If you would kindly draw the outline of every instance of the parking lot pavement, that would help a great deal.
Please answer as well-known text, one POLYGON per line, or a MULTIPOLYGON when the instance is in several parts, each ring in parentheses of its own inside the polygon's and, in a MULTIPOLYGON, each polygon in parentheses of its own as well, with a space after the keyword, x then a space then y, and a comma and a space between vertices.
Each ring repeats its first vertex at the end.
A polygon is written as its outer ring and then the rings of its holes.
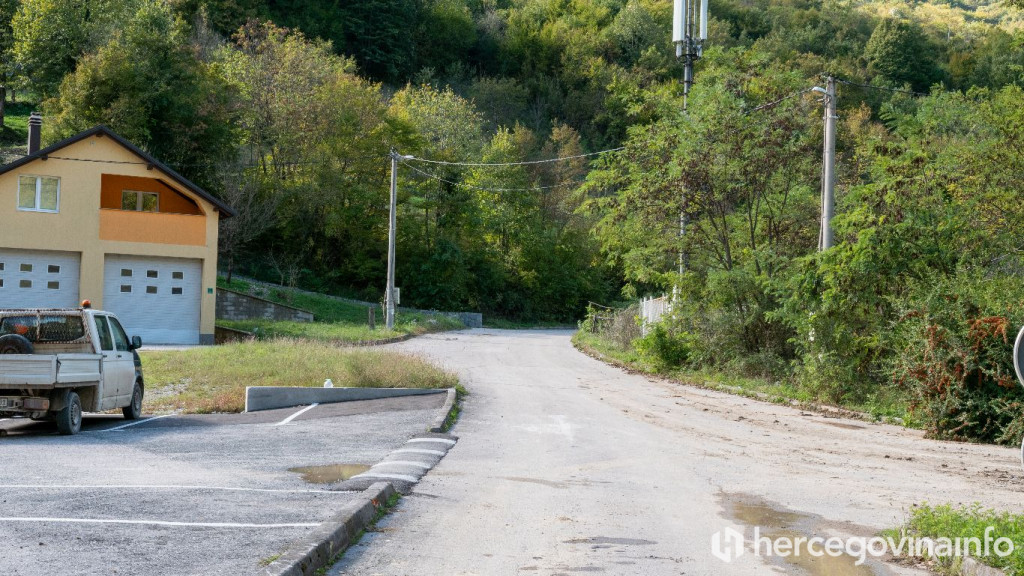
MULTIPOLYGON (((348 502, 355 493, 325 490, 329 484, 310 484, 290 468, 333 465, 372 465, 427 427, 444 401, 444 394, 325 405, 243 414, 149 417, 131 422, 109 415, 86 416, 79 436, 58 436, 53 424, 16 419, 0 420, 0 462, 0 574, 24 576, 60 574, 252 574, 348 502)), ((321 478, 360 469, 340 466, 319 470, 321 478)))

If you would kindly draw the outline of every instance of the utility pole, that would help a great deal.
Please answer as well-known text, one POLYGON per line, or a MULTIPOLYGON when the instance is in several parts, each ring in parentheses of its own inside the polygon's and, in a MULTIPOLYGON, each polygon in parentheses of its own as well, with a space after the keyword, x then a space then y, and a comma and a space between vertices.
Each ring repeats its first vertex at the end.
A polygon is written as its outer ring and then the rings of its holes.
MULTIPOLYGON (((673 41, 676 46, 676 57, 684 59, 683 96, 683 113, 687 114, 688 96, 694 80, 693 67, 695 63, 702 55, 703 43, 707 38, 708 14, 708 0, 673 0, 673 41)), ((686 211, 686 201, 684 197, 679 219, 679 236, 680 246, 678 268, 680 276, 684 274, 686 266, 685 247, 685 237, 688 218, 686 211)))
POLYGON ((686 265, 685 258, 685 236, 686 232, 687 218, 684 207, 680 212, 679 227, 680 251, 679 255, 678 268, 680 277, 684 274, 686 265))
POLYGON ((397 194, 397 167, 399 156, 393 148, 390 153, 391 165, 390 198, 389 221, 386 303, 386 310, 385 317, 387 330, 393 330, 395 317, 395 266, 396 222, 397 194))
POLYGON ((824 138, 822 196, 822 213, 820 250, 825 251, 833 246, 833 235, 831 224, 835 208, 834 192, 835 176, 835 122, 837 118, 836 109, 836 83, 833 77, 829 75, 824 93, 824 138))
POLYGON ((413 155, 400 155, 393 147, 389 154, 391 165, 390 197, 389 220, 388 251, 386 299, 385 308, 385 318, 386 328, 390 330, 394 329, 394 324, 397 300, 396 298, 395 279, 396 229, 397 195, 397 167, 400 160, 414 159, 413 155))

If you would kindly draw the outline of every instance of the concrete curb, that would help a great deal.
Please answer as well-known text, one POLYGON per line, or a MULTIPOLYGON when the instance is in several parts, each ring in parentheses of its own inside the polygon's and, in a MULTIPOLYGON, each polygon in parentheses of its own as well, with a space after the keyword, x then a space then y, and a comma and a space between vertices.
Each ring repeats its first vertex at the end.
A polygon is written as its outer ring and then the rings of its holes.
POLYGON ((442 433, 446 432, 445 425, 457 399, 457 392, 455 388, 449 388, 447 391, 447 398, 444 404, 441 408, 437 416, 428 431, 434 433, 442 433))
POLYGON ((328 388, 306 387, 251 386, 246 388, 245 412, 250 412, 299 406, 364 400, 373 400, 385 398, 446 393, 444 389, 388 388, 328 388))
POLYGON ((378 510, 396 493, 390 482, 377 482, 365 490, 353 501, 345 505, 338 514, 323 523, 305 538, 290 545, 288 549, 261 572, 262 576, 304 576, 311 575, 324 566, 358 539, 359 534, 374 521, 378 510))
POLYGON ((396 491, 402 494, 408 494, 419 481, 437 465, 458 442, 458 437, 445 433, 435 433, 427 432, 413 437, 400 447, 392 451, 379 462, 366 471, 339 483, 334 484, 328 489, 336 491, 356 491, 363 490, 379 482, 389 481, 396 491))

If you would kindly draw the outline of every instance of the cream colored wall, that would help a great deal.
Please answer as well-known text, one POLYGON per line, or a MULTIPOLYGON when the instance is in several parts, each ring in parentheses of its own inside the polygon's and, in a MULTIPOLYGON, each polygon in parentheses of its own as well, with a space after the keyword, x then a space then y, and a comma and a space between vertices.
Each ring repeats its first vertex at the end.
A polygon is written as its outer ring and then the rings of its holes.
MULTIPOLYGON (((208 336, 214 334, 215 300, 216 274, 218 227, 218 213, 212 204, 176 186, 178 191, 194 199, 207 215, 206 246, 189 246, 151 243, 103 241, 99 236, 101 177, 103 173, 143 177, 157 177, 161 172, 141 164, 123 164, 61 160, 52 158, 48 160, 36 160, 0 176, 0 247, 20 249, 76 252, 81 254, 80 298, 90 300, 95 308, 102 309, 104 258, 105 254, 116 254, 199 259, 203 261, 203 286, 200 333, 208 336), (18 210, 18 175, 60 177, 59 213, 26 212, 18 210)), ((139 158, 108 137, 90 137, 57 151, 54 156, 120 162, 142 162, 139 158)))

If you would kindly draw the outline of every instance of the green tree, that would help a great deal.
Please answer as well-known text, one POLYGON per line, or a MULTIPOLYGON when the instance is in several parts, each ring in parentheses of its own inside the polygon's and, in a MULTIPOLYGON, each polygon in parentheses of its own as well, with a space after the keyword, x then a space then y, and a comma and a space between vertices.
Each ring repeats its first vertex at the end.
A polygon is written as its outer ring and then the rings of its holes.
POLYGON ((438 70, 444 70, 454 63, 464 63, 469 60, 471 51, 477 41, 476 25, 468 8, 463 0, 436 0, 427 4, 423 11, 420 26, 417 34, 416 51, 418 68, 429 67, 438 70), (441 29, 444 33, 438 34, 441 29))
POLYGON ((889 18, 879 22, 866 45, 864 56, 867 61, 869 71, 897 84, 909 84, 914 90, 927 91, 932 84, 942 80, 943 74, 935 59, 936 48, 926 37, 920 26, 908 21, 889 18))
POLYGON ((213 188, 216 182, 212 172, 218 161, 231 155, 235 139, 229 90, 211 68, 197 59, 188 42, 188 27, 179 19, 175 19, 167 5, 160 1, 143 5, 121 30, 95 52, 84 57, 73 73, 68 75, 61 84, 58 96, 45 103, 44 110, 53 120, 47 124, 45 135, 51 140, 69 135, 102 123, 184 173, 213 188))
POLYGON ((272 23, 251 21, 236 32, 233 46, 225 47, 219 55, 221 73, 238 95, 239 121, 247 158, 259 165, 264 173, 279 181, 285 180, 291 175, 307 174, 309 171, 296 171, 296 167, 311 155, 317 140, 323 137, 322 123, 323 107, 316 97, 323 86, 340 74, 350 72, 355 68, 352 62, 334 55, 329 42, 308 39, 300 32, 291 32, 272 23))
POLYGON ((257 209, 269 203, 276 206, 277 226, 253 239, 256 252, 271 253, 280 264, 280 250, 291 251, 296 261, 294 265, 309 272, 303 280, 316 289, 351 292, 382 284, 384 271, 382 247, 386 247, 386 203, 380 201, 389 143, 405 144, 401 123, 390 120, 380 87, 356 76, 354 60, 334 54, 329 42, 306 38, 302 33, 281 28, 270 22, 252 22, 238 30, 233 44, 222 49, 215 61, 238 97, 241 158, 249 165, 243 170, 248 187, 240 189, 257 209))
POLYGON ((0 0, 0 132, 2 132, 5 125, 5 107, 8 88, 14 73, 14 67, 12 67, 14 38, 12 23, 14 17, 20 4, 20 0, 0 0))
POLYGON ((55 95, 65 75, 73 71, 81 58, 101 46, 134 15, 145 0, 101 0, 86 2, 71 0, 22 0, 21 5, 13 20, 14 39, 13 54, 19 76, 44 98, 55 95))
POLYGON ((808 101, 789 99, 775 107, 747 113, 753 106, 776 99, 779 88, 807 85, 808 80, 782 70, 762 66, 762 52, 737 50, 706 55, 713 65, 705 71, 703 88, 693 96, 688 117, 680 114, 680 95, 665 89, 645 91, 638 109, 652 108, 656 117, 651 123, 632 127, 625 149, 612 155, 587 177, 585 210, 599 218, 594 229, 612 264, 621 268, 628 283, 627 295, 675 289, 689 326, 686 331, 697 335, 702 352, 693 361, 719 365, 742 358, 758 357, 767 372, 792 356, 791 330, 772 316, 779 306, 771 286, 788 276, 788 264, 794 257, 814 251, 817 230, 806 224, 816 220, 816 193, 819 170, 815 112, 808 101), (681 261, 686 271, 682 277, 676 272, 681 261))

